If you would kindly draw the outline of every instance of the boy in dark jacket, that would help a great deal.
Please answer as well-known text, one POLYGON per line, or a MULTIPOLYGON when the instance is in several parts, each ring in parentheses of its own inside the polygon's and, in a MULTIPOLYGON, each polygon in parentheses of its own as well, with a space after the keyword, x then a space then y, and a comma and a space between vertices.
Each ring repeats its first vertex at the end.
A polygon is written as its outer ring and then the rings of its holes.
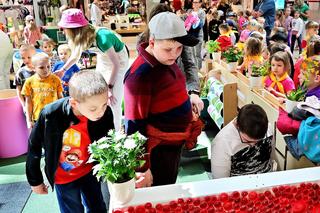
POLYGON ((84 207, 89 212, 106 212, 106 207, 102 195, 99 183, 92 173, 93 164, 87 163, 89 157, 88 148, 90 143, 106 135, 109 130, 114 128, 113 119, 113 115, 111 109, 107 104, 108 100, 108 86, 101 74, 91 71, 83 71, 74 75, 69 82, 69 89, 70 97, 58 100, 46 106, 42 111, 39 118, 32 131, 29 140, 29 148, 26 165, 26 173, 28 181, 33 191, 38 194, 48 194, 48 187, 44 183, 40 165, 42 146, 45 151, 45 172, 51 187, 55 186, 58 201, 61 212, 84 212, 84 207))

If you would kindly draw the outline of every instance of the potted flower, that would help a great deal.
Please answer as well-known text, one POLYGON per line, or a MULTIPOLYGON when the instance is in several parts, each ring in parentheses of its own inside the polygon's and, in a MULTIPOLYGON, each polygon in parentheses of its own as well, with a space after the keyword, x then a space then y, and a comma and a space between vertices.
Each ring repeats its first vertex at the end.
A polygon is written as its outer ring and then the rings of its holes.
POLYGON ((289 113, 291 113, 296 106, 297 106, 299 102, 304 101, 305 96, 306 92, 306 90, 302 87, 298 87, 297 89, 292 91, 287 95, 286 106, 286 111, 289 113))
POLYGON ((263 77, 268 75, 269 73, 270 66, 269 62, 267 62, 263 64, 262 65, 253 63, 249 68, 250 78, 249 76, 250 83, 250 87, 253 88, 253 87, 262 88, 263 86, 263 77))
POLYGON ((92 143, 89 148, 90 157, 88 161, 89 163, 94 162, 97 164, 93 167, 93 172, 98 178, 108 183, 111 199, 115 206, 122 205, 128 202, 133 198, 135 186, 135 169, 143 166, 145 160, 141 160, 144 154, 144 145, 146 138, 138 132, 135 133, 129 136, 112 130, 108 132, 108 136, 100 139, 92 143))
POLYGON ((211 55, 212 53, 213 61, 219 62, 221 59, 220 42, 211 40, 207 42, 207 50, 211 55))
POLYGON ((233 72, 236 68, 238 60, 243 56, 242 52, 236 47, 231 47, 226 50, 226 51, 222 53, 222 56, 225 58, 228 65, 229 70, 233 72))

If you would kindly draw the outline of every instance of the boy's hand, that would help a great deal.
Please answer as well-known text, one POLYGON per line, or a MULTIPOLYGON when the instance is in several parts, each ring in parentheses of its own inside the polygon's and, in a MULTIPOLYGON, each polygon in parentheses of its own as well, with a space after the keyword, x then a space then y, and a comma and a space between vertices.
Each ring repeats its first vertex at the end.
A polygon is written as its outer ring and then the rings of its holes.
POLYGON ((64 70, 62 69, 60 69, 54 72, 54 74, 58 76, 60 78, 62 78, 64 74, 64 70))
POLYGON ((37 186, 31 186, 32 191, 37 194, 48 194, 48 186, 43 183, 37 186))
POLYGON ((135 183, 136 188, 149 187, 151 187, 153 183, 153 177, 151 172, 149 168, 146 172, 142 173, 137 172, 136 175, 136 185, 135 183))
POLYGON ((200 114, 204 107, 204 103, 203 102, 197 94, 191 94, 190 96, 190 100, 193 107, 194 112, 199 115, 200 115, 200 114))

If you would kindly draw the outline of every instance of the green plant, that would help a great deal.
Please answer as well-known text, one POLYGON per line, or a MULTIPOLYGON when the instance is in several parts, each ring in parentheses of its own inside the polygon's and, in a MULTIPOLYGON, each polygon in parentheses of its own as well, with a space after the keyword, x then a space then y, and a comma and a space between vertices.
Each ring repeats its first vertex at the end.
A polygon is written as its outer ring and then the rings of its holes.
POLYGON ((305 96, 306 92, 306 91, 307 90, 302 87, 298 87, 297 89, 292 91, 287 95, 287 99, 293 101, 304 101, 305 96))
POLYGON ((270 68, 270 64, 271 63, 267 62, 261 65, 259 65, 253 64, 251 68, 252 69, 251 76, 254 77, 267 76, 269 73, 270 68))
POLYGON ((242 51, 235 47, 231 47, 229 48, 225 51, 222 54, 222 56, 226 59, 227 63, 233 62, 237 62, 242 56, 242 51))
POLYGON ((211 40, 207 42, 207 47, 208 53, 211 53, 220 51, 220 43, 217 41, 215 41, 211 40))
POLYGON ((144 144, 147 139, 142 135, 138 132, 128 136, 124 134, 113 131, 115 130, 110 130, 107 137, 104 137, 95 142, 90 144, 89 149, 90 157, 88 161, 89 163, 94 162, 98 163, 93 167, 93 171, 94 175, 96 175, 98 179, 103 179, 103 181, 109 181, 113 183, 120 183, 125 182, 135 177, 135 169, 143 166, 145 161, 141 160, 144 155, 144 144))

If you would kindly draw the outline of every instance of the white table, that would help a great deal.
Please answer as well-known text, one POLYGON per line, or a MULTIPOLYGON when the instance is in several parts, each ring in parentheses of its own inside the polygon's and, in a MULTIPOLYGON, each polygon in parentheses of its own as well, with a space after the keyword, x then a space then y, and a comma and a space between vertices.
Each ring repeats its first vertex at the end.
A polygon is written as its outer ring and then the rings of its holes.
MULTIPOLYGON (((320 181, 320 167, 312 167, 314 168, 309 168, 293 170, 289 170, 269 173, 226 178, 202 181, 178 184, 136 189, 134 197, 131 201, 124 206, 115 206, 116 208, 123 207, 134 206, 148 202, 155 204, 158 203, 163 203, 180 198, 199 197, 226 192, 249 190, 254 190, 281 185, 295 184, 303 182, 316 182, 320 181)), ((110 203, 110 210, 112 210, 112 200, 110 203)))

